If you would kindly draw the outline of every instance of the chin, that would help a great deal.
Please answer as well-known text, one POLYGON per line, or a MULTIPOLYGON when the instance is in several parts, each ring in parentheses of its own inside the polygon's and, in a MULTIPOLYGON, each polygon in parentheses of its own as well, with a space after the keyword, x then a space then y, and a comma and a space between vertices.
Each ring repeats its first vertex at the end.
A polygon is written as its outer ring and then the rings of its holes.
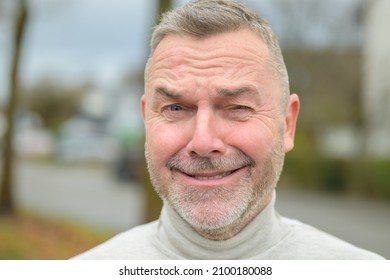
POLYGON ((211 192, 209 191, 199 195, 199 191, 195 193, 187 193, 184 195, 178 197, 174 195, 169 197, 168 201, 172 208, 188 223, 193 227, 197 229, 208 230, 212 230, 226 227, 235 223, 242 217, 249 207, 249 198, 244 198, 238 195, 234 195, 230 192, 221 193, 222 190, 211 192))
POLYGON ((215 208, 209 209, 212 207, 201 207, 201 209, 192 209, 191 213, 185 217, 188 223, 192 225, 195 228, 205 230, 213 230, 223 228, 235 223, 242 215, 242 214, 235 211, 228 211, 226 207, 224 209, 220 208, 215 208))

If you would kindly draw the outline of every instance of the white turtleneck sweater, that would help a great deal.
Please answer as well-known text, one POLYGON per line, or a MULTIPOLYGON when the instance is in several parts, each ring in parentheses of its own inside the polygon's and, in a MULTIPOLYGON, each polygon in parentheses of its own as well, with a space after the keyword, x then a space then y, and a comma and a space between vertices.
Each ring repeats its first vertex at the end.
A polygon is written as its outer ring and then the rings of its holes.
POLYGON ((106 259, 161 260, 184 259, 245 259, 294 260, 325 259, 329 260, 344 259, 383 259, 382 257, 374 253, 361 249, 306 224, 280 216, 275 210, 275 192, 272 201, 258 216, 237 235, 227 240, 220 241, 210 240, 201 236, 171 208, 167 204, 162 208, 160 219, 151 223, 139 226, 120 234, 108 241, 74 258, 75 259, 106 259))

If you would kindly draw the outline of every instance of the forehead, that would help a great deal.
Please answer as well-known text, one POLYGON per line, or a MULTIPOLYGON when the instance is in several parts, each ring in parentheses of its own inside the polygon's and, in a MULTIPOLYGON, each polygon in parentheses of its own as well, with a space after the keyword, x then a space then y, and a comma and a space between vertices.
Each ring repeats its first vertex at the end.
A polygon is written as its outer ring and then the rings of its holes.
POLYGON ((198 70, 199 74, 209 75, 208 70, 212 70, 229 71, 229 69, 237 71, 239 68, 245 70, 245 66, 250 67, 254 70, 262 71, 269 70, 269 51, 267 47, 260 37, 252 31, 246 30, 239 30, 231 32, 219 34, 204 38, 199 38, 187 35, 171 34, 167 35, 160 43, 157 47, 150 61, 150 74, 156 74, 156 72, 167 70, 170 71, 174 70, 177 74, 190 68, 194 71, 198 70))

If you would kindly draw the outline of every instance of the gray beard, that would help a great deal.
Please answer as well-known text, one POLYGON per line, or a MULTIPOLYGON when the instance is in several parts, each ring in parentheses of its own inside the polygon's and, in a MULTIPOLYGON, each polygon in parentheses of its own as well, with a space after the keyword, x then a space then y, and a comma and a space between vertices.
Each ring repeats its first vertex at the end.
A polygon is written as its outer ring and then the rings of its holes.
POLYGON ((206 170, 230 170, 235 167, 240 166, 246 166, 246 175, 239 182, 237 186, 221 187, 210 189, 201 189, 189 186, 183 186, 175 181, 174 175, 171 176, 171 185, 165 186, 155 166, 152 157, 145 145, 145 155, 147 162, 149 172, 152 183, 160 197, 165 201, 188 223, 198 232, 206 232, 210 235, 220 235, 233 230, 238 227, 243 223, 251 219, 259 213, 264 202, 269 196, 271 192, 276 186, 283 168, 284 156, 283 148, 281 140, 276 143, 274 148, 267 157, 261 164, 260 174, 253 174, 253 169, 256 163, 241 151, 229 159, 220 158, 216 159, 200 157, 195 157, 185 160, 178 155, 173 156, 168 162, 166 167, 170 170, 178 170, 190 173, 200 172, 206 170), (207 209, 218 209, 219 206, 224 212, 216 218, 207 209), (196 208, 200 209, 205 208, 203 213, 194 214, 196 208))

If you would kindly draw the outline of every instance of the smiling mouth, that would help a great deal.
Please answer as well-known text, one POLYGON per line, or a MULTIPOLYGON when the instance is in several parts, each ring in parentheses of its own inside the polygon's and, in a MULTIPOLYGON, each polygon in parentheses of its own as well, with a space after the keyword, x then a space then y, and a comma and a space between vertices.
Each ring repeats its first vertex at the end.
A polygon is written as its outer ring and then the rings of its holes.
POLYGON ((230 175, 242 168, 240 168, 234 170, 220 173, 208 174, 190 174, 183 172, 184 174, 197 180, 203 181, 212 180, 221 179, 230 175))

